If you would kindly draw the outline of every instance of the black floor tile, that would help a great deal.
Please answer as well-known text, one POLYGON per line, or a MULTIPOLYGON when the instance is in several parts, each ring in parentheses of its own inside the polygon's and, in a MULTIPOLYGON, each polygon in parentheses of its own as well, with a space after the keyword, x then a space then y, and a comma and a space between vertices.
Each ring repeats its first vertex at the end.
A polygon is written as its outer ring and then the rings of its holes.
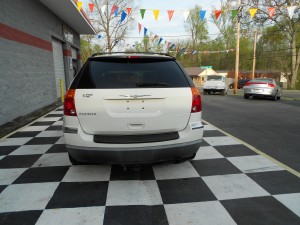
POLYGON ((32 166, 41 156, 41 154, 37 155, 9 155, 4 158, 1 160, 0 161, 0 168, 27 168, 32 166))
POLYGON ((34 211, 28 211, 16 212, 0 213, 0 224, 3 225, 33 225, 35 224, 42 213, 44 211, 40 210, 36 210, 34 211))
POLYGON ((67 150, 65 144, 55 144, 45 153, 63 153, 67 152, 67 150))
POLYGON ((225 158, 220 158, 222 159, 217 159, 199 160, 195 160, 191 161, 192 164, 199 174, 201 176, 209 176, 218 175, 235 174, 242 173, 241 171, 232 164, 225 158))
POLYGON ((238 225, 276 225, 274 224, 283 225, 293 225, 300 224, 300 218, 278 201, 270 195, 266 197, 249 198, 230 200, 221 201, 222 204, 226 209, 238 225))
POLYGON ((45 130, 47 131, 51 131, 62 130, 62 126, 60 125, 54 125, 52 126, 48 126, 50 127, 45 130))
POLYGON ((41 122, 35 122, 29 126, 49 126, 53 124, 54 123, 56 122, 54 121, 45 121, 41 122))
POLYGON ((43 117, 47 118, 51 117, 49 118, 54 117, 61 117, 64 115, 60 114, 50 114, 43 117))
POLYGON ((209 144, 204 140, 202 139, 201 145, 202 147, 206 146, 210 146, 210 144, 209 144))
POLYGON ((33 138, 28 142, 24 145, 33 145, 48 144, 53 144, 57 142, 60 138, 61 137, 37 137, 33 138))
POLYGON ((62 118, 57 121, 63 121, 63 118, 62 118))
POLYGON ((157 205, 155 206, 107 206, 105 212, 104 221, 103 225, 168 225, 168 222, 164 208, 162 205, 157 205))
POLYGON ((54 110, 56 111, 63 111, 63 108, 59 109, 54 110))
POLYGON ((164 204, 186 203, 193 202, 199 202, 217 200, 217 199, 205 183, 201 178, 188 178, 184 179, 157 180, 160 191, 162 199, 164 204))
POLYGON ((269 172, 251 173, 247 175, 266 190, 268 192, 273 195, 278 194, 296 193, 300 192, 300 179, 294 175, 286 171, 271 171, 269 172))
POLYGON ((9 138, 13 138, 26 137, 34 137, 40 133, 42 131, 26 131, 22 132, 17 132, 10 136, 9 137, 9 138))
POLYGON ((227 146, 214 146, 215 149, 221 154, 225 157, 233 157, 244 156, 259 155, 247 147, 243 145, 229 145, 227 146))
MULTIPOLYGON (((0 193, 8 186, 6 185, 0 185, 0 193)), ((1 223, 0 222, 0 224, 1 224, 1 223)))
POLYGON ((221 132, 217 130, 205 130, 203 136, 204 137, 212 137, 227 136, 221 132))
POLYGON ((65 167, 60 166, 62 167, 44 167, 34 168, 30 168, 27 170, 14 181, 14 184, 31 183, 53 182, 60 182, 68 171, 69 167, 63 166, 65 167))
POLYGON ((115 165, 113 165, 111 171, 111 175, 110 180, 155 180, 154 172, 153 171, 152 166, 142 166, 138 167, 134 166, 127 166, 125 171, 124 168, 125 167, 115 165))
POLYGON ((0 156, 7 155, 14 151, 15 150, 21 146, 0 146, 0 156))
POLYGON ((108 182, 65 182, 60 183, 54 194, 52 198, 49 202, 46 208, 48 209, 55 208, 70 208, 79 207, 100 206, 104 206, 106 202, 107 193, 108 187, 108 182))

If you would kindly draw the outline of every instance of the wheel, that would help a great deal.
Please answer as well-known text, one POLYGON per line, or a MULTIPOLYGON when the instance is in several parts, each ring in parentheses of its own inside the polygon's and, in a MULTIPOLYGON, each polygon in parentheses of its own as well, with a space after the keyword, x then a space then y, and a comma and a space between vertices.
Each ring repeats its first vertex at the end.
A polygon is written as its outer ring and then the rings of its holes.
POLYGON ((272 101, 276 101, 278 97, 278 92, 276 92, 276 94, 272 97, 272 101))
POLYGON ((82 165, 82 163, 78 161, 74 158, 68 153, 69 158, 70 162, 74 165, 82 165))
POLYGON ((277 96, 277 100, 280 100, 282 98, 279 96, 277 96))
POLYGON ((211 92, 212 91, 207 91, 210 96, 211 92))
POLYGON ((203 95, 206 95, 207 93, 207 91, 205 90, 203 90, 203 95))
POLYGON ((226 91, 224 90, 223 90, 219 93, 224 96, 226 95, 226 91))
POLYGON ((234 88, 232 84, 228 87, 231 89, 233 89, 234 88))
POLYGON ((244 99, 249 99, 249 95, 245 94, 244 95, 244 99))

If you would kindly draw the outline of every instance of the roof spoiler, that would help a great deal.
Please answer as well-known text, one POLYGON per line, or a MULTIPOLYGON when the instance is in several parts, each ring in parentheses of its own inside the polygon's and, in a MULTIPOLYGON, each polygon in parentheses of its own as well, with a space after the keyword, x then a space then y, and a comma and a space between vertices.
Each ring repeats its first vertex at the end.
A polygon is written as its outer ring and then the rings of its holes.
POLYGON ((99 55, 103 55, 118 54, 146 54, 153 55, 153 54, 157 55, 168 56, 174 58, 174 57, 166 53, 162 53, 150 52, 110 52, 112 53, 106 52, 98 52, 100 53, 95 53, 90 57, 93 57, 99 55))

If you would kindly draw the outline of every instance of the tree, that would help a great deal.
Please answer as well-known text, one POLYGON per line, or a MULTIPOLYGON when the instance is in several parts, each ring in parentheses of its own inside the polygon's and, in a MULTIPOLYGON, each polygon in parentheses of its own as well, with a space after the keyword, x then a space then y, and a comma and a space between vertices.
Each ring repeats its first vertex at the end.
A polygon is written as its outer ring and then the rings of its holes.
POLYGON ((300 48, 296 46, 299 41, 297 35, 300 29, 300 11, 299 7, 294 11, 296 11, 293 18, 290 18, 287 11, 287 7, 294 5, 300 1, 298 0, 255 0, 257 1, 249 0, 245 0, 244 3, 250 7, 258 8, 255 18, 251 24, 260 25, 276 25, 279 30, 284 36, 288 43, 290 51, 290 57, 291 63, 290 72, 287 76, 288 83, 288 87, 293 89, 296 87, 297 77, 298 72, 300 64, 300 48), (267 8, 269 7, 273 7, 276 9, 273 17, 270 17, 267 8))
POLYGON ((130 21, 128 15, 125 20, 121 24, 121 20, 120 16, 123 11, 127 14, 126 8, 133 8, 134 4, 134 1, 126 0, 114 0, 104 1, 104 4, 96 0, 90 0, 94 5, 94 16, 92 16, 91 20, 94 26, 97 33, 104 33, 106 41, 106 48, 108 52, 112 52, 115 47, 122 41, 125 41, 125 36, 128 32, 130 28, 130 21), (117 15, 116 15, 110 11, 115 3, 118 7, 117 15))
POLYGON ((81 48, 81 52, 82 62, 85 63, 88 58, 94 53, 99 52, 103 52, 103 50, 99 44, 94 44, 92 41, 94 37, 91 35, 83 35, 85 36, 81 36, 80 43, 81 48))
POLYGON ((126 49, 127 52, 160 52, 160 53, 164 52, 164 47, 162 43, 161 42, 159 46, 158 43, 159 38, 156 38, 155 40, 147 35, 139 42, 137 40, 132 47, 126 49))

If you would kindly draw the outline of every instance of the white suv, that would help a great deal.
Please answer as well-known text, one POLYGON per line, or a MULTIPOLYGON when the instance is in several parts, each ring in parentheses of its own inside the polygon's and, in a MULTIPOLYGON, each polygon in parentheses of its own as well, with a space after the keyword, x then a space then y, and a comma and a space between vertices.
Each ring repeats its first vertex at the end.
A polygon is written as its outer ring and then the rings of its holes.
POLYGON ((98 53, 89 58, 76 76, 65 96, 64 109, 64 123, 63 128, 66 145, 72 164, 97 163, 122 164, 132 164, 151 163, 165 161, 182 161, 191 159, 195 156, 203 137, 203 126, 201 122, 201 98, 198 90, 175 58, 167 55, 152 53, 98 53))

